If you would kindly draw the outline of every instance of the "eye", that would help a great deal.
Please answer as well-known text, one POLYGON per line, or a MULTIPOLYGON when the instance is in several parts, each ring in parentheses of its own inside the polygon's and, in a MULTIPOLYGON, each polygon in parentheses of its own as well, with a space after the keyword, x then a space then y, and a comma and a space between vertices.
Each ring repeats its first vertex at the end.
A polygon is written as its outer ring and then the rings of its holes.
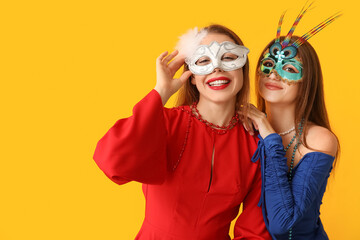
POLYGON ((230 53, 226 53, 222 56, 221 60, 226 62, 229 61, 233 61, 237 59, 238 57, 237 55, 230 53))
POLYGON ((298 73, 300 72, 296 69, 297 68, 292 65, 288 64, 284 66, 283 69, 284 70, 290 73, 298 73))
POLYGON ((204 57, 199 58, 196 62, 195 64, 201 66, 208 65, 211 61, 209 57, 204 56, 204 57))
POLYGON ((263 66, 268 68, 272 68, 274 66, 274 62, 272 60, 266 59, 268 60, 264 60, 262 63, 263 66))

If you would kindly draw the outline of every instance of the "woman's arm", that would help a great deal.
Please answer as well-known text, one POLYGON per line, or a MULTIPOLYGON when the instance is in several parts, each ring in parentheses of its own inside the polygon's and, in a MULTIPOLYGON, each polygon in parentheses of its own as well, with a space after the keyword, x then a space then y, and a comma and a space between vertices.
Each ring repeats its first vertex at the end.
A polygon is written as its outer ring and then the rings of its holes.
POLYGON ((184 63, 184 57, 182 56, 176 57, 179 51, 175 50, 175 51, 168 55, 167 51, 161 54, 156 60, 157 83, 154 89, 161 95, 162 102, 164 106, 167 101, 174 93, 180 89, 180 88, 191 75, 192 74, 190 71, 186 71, 177 79, 173 78, 175 74, 184 63))
POLYGON ((119 120, 100 140, 97 145, 94 156, 94 160, 102 171, 113 181, 119 184, 123 184, 132 180, 144 183, 162 183, 165 179, 167 163, 166 156, 166 145, 167 135, 164 118, 163 108, 160 96, 154 89, 142 100, 133 108, 133 116, 128 118, 119 120))
POLYGON ((133 114, 130 118, 119 120, 105 135, 98 143, 94 155, 94 160, 98 165, 110 179, 119 184, 123 184, 132 180, 144 183, 155 184, 161 184, 165 179, 168 165, 166 153, 167 141, 166 119, 163 106, 171 95, 176 92, 191 74, 189 71, 184 72, 179 79, 173 79, 176 72, 184 63, 184 58, 180 57, 173 59, 177 55, 177 51, 167 55, 167 52, 162 53, 156 60, 157 82, 154 90, 150 92, 147 96, 134 107, 133 114))
POLYGON ((285 153, 281 138, 278 134, 272 134, 263 139, 263 147, 265 151, 265 159, 263 159, 264 166, 264 193, 262 205, 265 210, 266 218, 269 224, 268 228, 269 232, 276 235, 286 233, 296 222, 300 220, 319 195, 321 188, 326 181, 332 168, 334 157, 320 152, 315 152, 311 154, 305 155, 301 161, 306 161, 310 163, 306 169, 298 169, 290 184, 287 177, 288 169, 286 162, 285 153))
POLYGON ((304 147, 302 152, 306 156, 300 161, 306 161, 310 163, 306 168, 297 169, 290 184, 288 180, 288 172, 287 159, 281 137, 275 133, 267 119, 265 114, 261 112, 253 106, 251 106, 248 115, 257 130, 259 130, 260 138, 257 155, 261 159, 262 169, 262 179, 263 183, 262 190, 263 195, 261 199, 265 222, 267 223, 269 232, 276 235, 286 233, 296 222, 300 220, 319 194, 321 188, 326 181, 332 168, 334 157, 327 153, 336 155, 337 141, 335 136, 327 129, 317 126, 312 126, 308 128, 307 141, 310 146, 318 151, 311 154, 306 154, 314 151, 304 147))

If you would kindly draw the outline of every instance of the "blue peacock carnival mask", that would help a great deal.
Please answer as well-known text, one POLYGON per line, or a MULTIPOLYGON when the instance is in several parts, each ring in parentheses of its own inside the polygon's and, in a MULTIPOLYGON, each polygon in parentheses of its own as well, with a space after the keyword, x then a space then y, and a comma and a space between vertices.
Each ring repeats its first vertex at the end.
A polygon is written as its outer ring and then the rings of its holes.
POLYGON ((294 32, 296 27, 303 16, 312 4, 307 7, 302 9, 296 19, 290 30, 281 44, 280 39, 281 27, 285 12, 281 16, 278 25, 276 39, 274 43, 265 53, 260 63, 260 67, 259 72, 262 75, 268 76, 272 73, 276 74, 281 80, 291 84, 297 83, 301 81, 303 76, 303 66, 301 60, 297 56, 297 51, 298 47, 302 45, 306 41, 321 30, 331 23, 340 16, 340 14, 336 14, 328 18, 299 38, 293 43, 289 47, 289 43, 294 32))
POLYGON ((269 52, 265 54, 262 60, 261 59, 260 69, 263 74, 269 75, 274 72, 276 74, 284 81, 291 83, 295 83, 296 82, 301 81, 303 74, 303 67, 301 63, 296 56, 296 48, 292 47, 292 46, 282 49, 280 43, 275 43, 270 47, 269 52))

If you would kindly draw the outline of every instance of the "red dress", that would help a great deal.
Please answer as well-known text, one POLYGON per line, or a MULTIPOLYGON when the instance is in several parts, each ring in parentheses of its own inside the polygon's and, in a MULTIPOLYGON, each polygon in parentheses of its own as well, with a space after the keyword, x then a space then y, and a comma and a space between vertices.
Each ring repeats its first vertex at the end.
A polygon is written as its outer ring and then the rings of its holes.
POLYGON ((260 163, 254 163, 250 160, 257 147, 257 141, 245 131, 240 123, 225 133, 213 129, 201 122, 192 115, 188 106, 169 109, 163 107, 160 96, 157 91, 153 90, 133 108, 133 116, 118 121, 97 144, 94 159, 98 165, 111 180, 120 185, 134 180, 143 183, 143 190, 146 201, 145 219, 136 239, 147 240, 228 240, 230 223, 237 216, 240 204, 243 203, 243 212, 236 221, 234 235, 236 239, 271 239, 266 229, 262 215, 261 208, 257 206, 260 198, 261 182, 260 163))

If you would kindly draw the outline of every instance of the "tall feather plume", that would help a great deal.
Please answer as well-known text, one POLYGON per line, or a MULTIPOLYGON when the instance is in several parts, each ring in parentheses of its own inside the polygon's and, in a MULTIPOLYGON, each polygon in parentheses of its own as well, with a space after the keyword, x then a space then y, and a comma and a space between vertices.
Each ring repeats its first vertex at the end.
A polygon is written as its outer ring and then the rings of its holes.
POLYGON ((279 20, 278 25, 276 38, 276 42, 280 42, 281 28, 284 16, 286 12, 287 11, 284 11, 279 20))
POLYGON ((175 48, 179 51, 179 55, 186 56, 184 57, 188 58, 193 55, 197 48, 200 44, 203 39, 208 33, 207 31, 203 29, 199 31, 197 27, 196 27, 192 29, 189 29, 186 33, 179 37, 179 40, 175 48))
POLYGON ((334 21, 339 17, 343 14, 341 14, 337 13, 333 15, 326 19, 322 22, 313 28, 298 39, 291 45, 297 48, 301 45, 306 41, 323 29, 334 21))
POLYGON ((285 39, 282 44, 282 47, 286 47, 288 44, 297 26, 301 19, 313 3, 312 3, 307 7, 305 9, 306 3, 305 5, 300 12, 292 26, 285 39))

